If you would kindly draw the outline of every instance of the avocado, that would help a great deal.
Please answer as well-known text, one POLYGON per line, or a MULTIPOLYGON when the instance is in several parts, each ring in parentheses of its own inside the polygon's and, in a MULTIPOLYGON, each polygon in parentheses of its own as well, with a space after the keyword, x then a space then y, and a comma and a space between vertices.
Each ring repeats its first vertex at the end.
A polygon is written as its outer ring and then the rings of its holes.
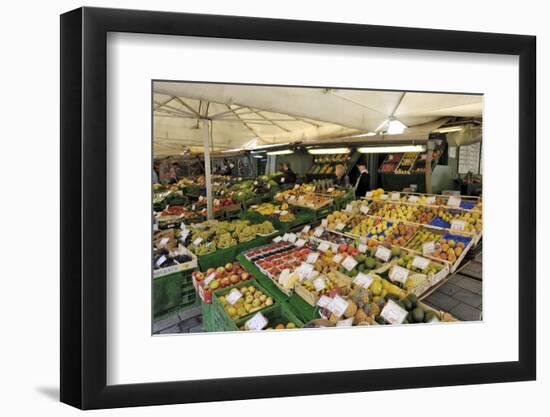
POLYGON ((401 254, 401 250, 397 247, 393 246, 395 247, 392 247, 391 252, 392 257, 396 257, 400 255, 401 254))
POLYGON ((385 319, 381 316, 377 316, 375 320, 378 324, 382 325, 386 324, 386 323, 385 319))
POLYGON ((367 269, 373 269, 376 267, 377 263, 375 259, 371 257, 367 257, 365 261, 365 265, 367 269))
POLYGON ((425 312, 423 321, 426 323, 428 323, 436 316, 434 312, 430 310, 429 310, 425 312))
POLYGON ((416 295, 412 293, 409 293, 406 298, 411 302, 412 306, 413 309, 417 307, 418 305, 418 300, 416 295))
POLYGON ((395 294, 391 293, 387 293, 385 297, 386 302, 387 301, 390 299, 391 299, 397 302, 398 300, 399 302, 399 296, 398 296, 395 294))
POLYGON ((423 308, 417 307, 412 311, 414 321, 417 323, 423 322, 425 316, 423 308))
POLYGON ((353 277, 357 276, 359 271, 358 272, 357 268, 353 268, 350 272, 350 276, 353 277))
POLYGON ((406 297, 401 300, 401 301, 407 311, 410 311, 414 309, 412 302, 406 297))
POLYGON ((354 257, 356 258, 354 258, 359 264, 364 263, 367 258, 365 255, 361 254, 354 257))

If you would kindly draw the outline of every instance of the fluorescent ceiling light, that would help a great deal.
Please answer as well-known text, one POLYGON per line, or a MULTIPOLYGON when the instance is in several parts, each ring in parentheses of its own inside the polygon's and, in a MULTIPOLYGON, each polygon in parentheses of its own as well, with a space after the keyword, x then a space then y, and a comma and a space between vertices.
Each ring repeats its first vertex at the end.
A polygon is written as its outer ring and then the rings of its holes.
POLYGON ((462 127, 460 126, 455 126, 457 127, 452 127, 442 128, 438 129, 437 132, 442 133, 447 133, 461 131, 462 129, 462 127))
POLYGON ((257 158, 265 158, 265 156, 261 155, 252 155, 252 157, 257 158))
POLYGON ((293 154, 294 152, 293 150, 287 149, 288 150, 283 150, 267 152, 267 155, 273 156, 278 155, 282 155, 293 154))
POLYGON ((398 145, 394 146, 362 147, 358 149, 358 152, 363 153, 393 153, 416 152, 424 152, 427 148, 423 145, 398 145))
POLYGON ((350 152, 350 148, 320 148, 316 149, 308 149, 308 153, 315 155, 328 154, 346 154, 350 152))
POLYGON ((260 145, 254 146, 247 148, 250 150, 262 150, 260 149, 275 147, 288 145, 291 143, 275 143, 277 144, 260 145))

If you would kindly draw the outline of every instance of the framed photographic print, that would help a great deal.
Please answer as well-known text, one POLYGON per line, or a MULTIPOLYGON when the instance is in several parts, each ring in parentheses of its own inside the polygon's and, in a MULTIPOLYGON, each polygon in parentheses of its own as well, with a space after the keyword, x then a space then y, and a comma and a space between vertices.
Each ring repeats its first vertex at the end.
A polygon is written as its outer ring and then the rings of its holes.
POLYGON ((61 15, 61 239, 61 401, 83 409, 212 401, 532 380, 536 378, 535 38, 530 36, 113 9, 82 8, 61 15))

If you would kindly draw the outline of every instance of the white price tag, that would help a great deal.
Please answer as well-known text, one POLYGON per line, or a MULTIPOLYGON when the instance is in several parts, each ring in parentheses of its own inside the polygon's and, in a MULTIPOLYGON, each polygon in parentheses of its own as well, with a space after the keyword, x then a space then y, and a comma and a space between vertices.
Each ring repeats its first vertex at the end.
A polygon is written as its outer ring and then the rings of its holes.
POLYGON ((296 234, 292 233, 288 234, 288 242, 292 243, 296 242, 297 238, 296 234))
POLYGON ((242 297, 242 293, 238 290, 234 288, 230 292, 226 297, 226 301, 230 304, 233 305, 242 297))
POLYGON ((204 279, 204 284, 207 285, 215 279, 216 275, 214 272, 210 274, 204 279))
POLYGON ((452 207, 459 207, 461 202, 461 198, 459 197, 454 196, 450 196, 447 201, 447 206, 452 207))
POLYGON ((431 196, 426 198, 426 205, 433 205, 435 202, 436 198, 435 196, 431 196))
POLYGON ((360 207, 360 211, 364 214, 368 214, 369 210, 369 207, 365 205, 363 205, 360 207))
POLYGON ((310 231, 311 226, 309 225, 307 225, 303 227, 302 232, 302 233, 306 233, 310 231))
POLYGON ((326 252, 328 251, 330 247, 329 243, 325 242, 323 242, 319 244, 318 249, 321 252, 326 252))
POLYGON ((305 245, 306 241, 303 239, 298 239, 295 243, 296 246, 298 247, 302 247, 305 245))
POLYGON ((353 325, 353 322, 354 318, 352 317, 344 320, 340 320, 336 323, 336 327, 348 327, 353 325))
POLYGON ((380 245, 381 246, 378 246, 376 251, 375 253, 375 257, 380 259, 385 262, 389 261, 391 257, 391 250, 385 247, 380 245))
POLYGON ((352 256, 347 256, 344 260, 341 265, 347 270, 349 271, 353 270, 358 263, 352 256))
POLYGON ((276 236, 278 237, 275 237, 272 241, 276 243, 277 243, 281 242, 283 238, 280 236, 276 236))
POLYGON ((366 289, 368 289, 374 280, 372 276, 359 272, 355 278, 354 277, 353 283, 366 289))
MULTIPOLYGON (((281 214, 279 215, 283 216, 288 214, 288 211, 286 210, 282 210, 284 211, 281 211, 277 214, 281 214)), ((275 214, 275 211, 274 212, 275 214)))
POLYGON ((336 254, 333 258, 333 262, 334 262, 338 264, 342 261, 343 257, 341 254, 336 254))
POLYGON ((332 252, 337 253, 338 251, 338 244, 334 243, 331 243, 331 248, 332 252))
POLYGON ((282 184, 283 183, 285 182, 285 178, 283 177, 282 176, 280 180, 282 184))
POLYGON ((335 190, 333 189, 335 188, 331 187, 327 189, 327 193, 331 193, 335 190))
POLYGON ((317 305, 322 308, 326 308, 332 301, 333 300, 329 297, 324 295, 322 295, 317 302, 317 305))
POLYGON ((433 241, 428 241, 430 242, 425 242, 422 247, 422 251, 424 256, 428 256, 432 254, 435 250, 435 242, 433 241))
POLYGON ((169 241, 169 238, 167 237, 165 237, 161 239, 158 244, 159 247, 165 246, 169 241))
POLYGON ((327 219, 323 219, 321 223, 321 226, 325 228, 328 226, 328 221, 327 219))
POLYGON ((408 314, 408 312, 397 304, 396 302, 390 299, 386 304, 382 310, 380 315, 388 322, 391 324, 400 324, 404 321, 408 314))
POLYGON ((384 194, 380 196, 380 200, 387 200, 388 198, 388 194, 384 194))
POLYGON ((400 193, 398 192, 393 192, 391 195, 391 200, 394 201, 398 201, 400 198, 400 193))
POLYGON ((413 203, 417 203, 418 199, 418 196, 412 195, 410 197, 409 195, 408 202, 413 203))
POLYGON ((298 268, 297 268, 295 272, 302 277, 302 279, 306 278, 313 270, 313 265, 309 263, 303 262, 302 263, 298 268))
POLYGON ((186 240, 190 232, 190 230, 186 229, 182 231, 180 235, 180 239, 183 243, 186 240))
POLYGON ((396 282, 405 283, 407 279, 409 274, 409 270, 397 265, 396 265, 391 268, 391 269, 389 273, 389 277, 391 280, 396 282))
POLYGON ((367 191, 365 197, 368 198, 372 198, 373 194, 373 191, 367 191))
POLYGON ((347 301, 338 295, 337 294, 327 306, 327 309, 331 311, 335 316, 339 317, 343 315, 349 304, 348 301, 347 301))
POLYGON ((321 227, 317 227, 314 232, 314 236, 317 237, 323 236, 322 235, 324 231, 325 230, 321 227))
POLYGON ((285 233, 282 238, 282 239, 284 242, 288 242, 290 235, 287 233, 285 233))
POLYGON ((335 228, 340 231, 344 229, 345 228, 345 224, 341 223, 337 223, 339 224, 336 224, 335 228))
POLYGON ((313 284, 316 291, 319 292, 325 289, 325 282, 324 278, 320 277, 313 281, 313 284))
POLYGON ((297 184, 295 184, 294 189, 298 189, 301 187, 297 184))
POLYGON ((358 248, 359 252, 363 253, 367 253, 366 252, 368 248, 367 245, 366 245, 362 243, 358 245, 358 248))
POLYGON ((192 212, 193 211, 196 211, 196 206, 194 203, 191 207, 192 212))
POLYGON ((466 222, 461 220, 452 220, 451 223, 451 229, 454 230, 464 231, 465 230, 466 222))
POLYGON ((250 319, 245 323, 245 327, 249 330, 261 330, 268 324, 268 320, 265 318, 261 312, 258 312, 250 319))
POLYGON ((159 267, 165 262, 166 262, 167 259, 165 255, 162 255, 156 262, 156 266, 159 267))
POLYGON ((201 242, 202 244, 203 239, 199 237, 200 238, 195 239, 193 242, 194 245, 196 246, 200 245, 201 242))
POLYGON ((159 230, 158 228, 158 224, 155 222, 153 225, 153 229, 154 231, 158 231, 159 230))
POLYGON ((413 263, 412 261, 413 266, 421 270, 422 271, 426 269, 429 265, 430 264, 430 260, 419 256, 415 256, 413 259, 413 263))
POLYGON ((350 212, 352 212, 353 208, 351 204, 347 204, 345 210, 345 211, 350 212))
POLYGON ((313 252, 309 254, 306 260, 306 262, 310 264, 314 264, 317 260, 319 258, 320 254, 319 252, 313 252))

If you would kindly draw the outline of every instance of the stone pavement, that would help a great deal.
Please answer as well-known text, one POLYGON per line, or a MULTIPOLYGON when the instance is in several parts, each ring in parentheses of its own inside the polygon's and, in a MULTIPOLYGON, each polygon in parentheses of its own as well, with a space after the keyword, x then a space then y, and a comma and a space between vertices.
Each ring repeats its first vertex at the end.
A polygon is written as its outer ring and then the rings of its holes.
POLYGON ((437 309, 444 310, 450 313, 458 319, 464 321, 475 321, 480 320, 482 311, 482 262, 481 253, 458 272, 453 275, 447 282, 423 300, 427 304, 437 309))

